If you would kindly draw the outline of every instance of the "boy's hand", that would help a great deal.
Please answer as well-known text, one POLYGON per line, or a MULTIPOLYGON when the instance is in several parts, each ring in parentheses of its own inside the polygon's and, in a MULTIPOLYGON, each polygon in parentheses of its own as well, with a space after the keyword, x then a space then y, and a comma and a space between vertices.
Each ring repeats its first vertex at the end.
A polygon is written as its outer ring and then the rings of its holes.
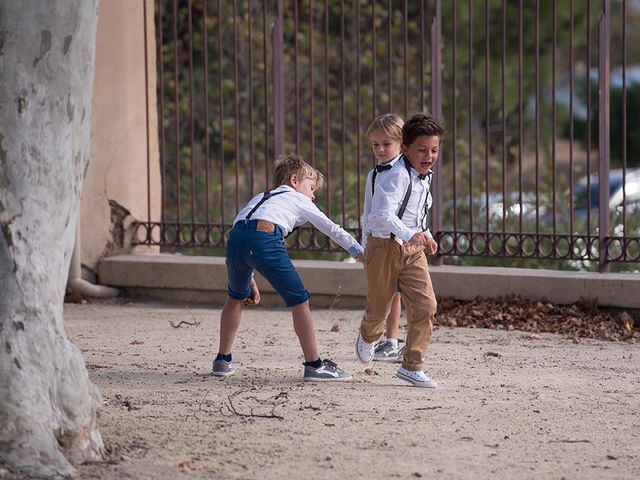
POLYGON ((418 245, 426 245, 427 239, 430 238, 425 235, 425 234, 421 232, 416 232, 411 238, 408 242, 409 244, 418 245))
POLYGON ((360 263, 364 263, 364 254, 360 253, 355 259, 356 261, 360 263))
POLYGON ((426 241, 425 248, 425 252, 429 255, 433 255, 437 252, 438 248, 438 244, 437 243, 433 238, 429 237, 428 237, 426 241))
POLYGON ((245 305, 249 306, 250 305, 255 305, 259 303, 260 301, 260 293, 254 278, 253 276, 251 279, 251 284, 252 290, 251 294, 249 298, 245 299, 244 304, 245 305))

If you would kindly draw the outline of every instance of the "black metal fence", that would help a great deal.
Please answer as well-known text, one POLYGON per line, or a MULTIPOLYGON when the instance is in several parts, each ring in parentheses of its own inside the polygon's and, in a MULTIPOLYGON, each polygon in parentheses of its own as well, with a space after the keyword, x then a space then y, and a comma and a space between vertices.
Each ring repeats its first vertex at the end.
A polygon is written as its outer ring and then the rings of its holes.
MULTIPOLYGON (((136 242, 174 249, 222 248, 236 212, 252 195, 269 188, 275 157, 284 152, 296 151, 326 175, 326 186, 317 203, 328 215, 358 237, 366 174, 374 162, 365 132, 368 123, 379 113, 391 111, 405 116, 424 109, 444 120, 447 130, 433 187, 432 229, 440 242, 439 259, 449 261, 472 257, 562 261, 561 268, 607 268, 640 262, 640 83, 640 48, 640 32, 629 28, 640 20, 639 3, 628 1, 521 0, 381 1, 310 0, 290 1, 155 0, 156 51, 158 84, 159 139, 162 180, 162 218, 142 220, 136 226, 136 242)), ((336 246, 310 227, 290 239, 292 250, 335 253, 336 246)))

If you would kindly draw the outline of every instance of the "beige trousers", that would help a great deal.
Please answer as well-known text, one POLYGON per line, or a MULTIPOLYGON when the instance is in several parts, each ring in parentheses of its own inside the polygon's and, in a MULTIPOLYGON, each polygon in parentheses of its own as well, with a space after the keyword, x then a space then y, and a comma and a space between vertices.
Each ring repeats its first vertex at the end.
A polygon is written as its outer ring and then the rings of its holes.
POLYGON ((367 303, 366 310, 361 323, 360 332, 365 342, 372 343, 378 340, 384 332, 386 319, 398 284, 401 288, 403 300, 409 305, 411 314, 408 320, 408 329, 403 363, 403 367, 413 371, 422 370, 424 366, 424 357, 432 336, 433 320, 437 307, 437 303, 428 269, 427 260, 422 246, 404 244, 400 245, 394 240, 369 236, 364 254, 364 266, 368 284, 367 303))

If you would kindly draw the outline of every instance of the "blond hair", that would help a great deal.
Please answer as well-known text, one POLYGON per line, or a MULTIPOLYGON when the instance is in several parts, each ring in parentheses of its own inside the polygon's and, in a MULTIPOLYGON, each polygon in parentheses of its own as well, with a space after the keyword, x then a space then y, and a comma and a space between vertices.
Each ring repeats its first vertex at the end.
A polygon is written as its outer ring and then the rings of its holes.
POLYGON ((322 187, 324 180, 323 174, 293 153, 279 157, 273 175, 275 188, 281 185, 289 185, 290 179, 292 175, 296 175, 301 181, 304 177, 316 180, 316 190, 322 187))
POLYGON ((400 116, 392 113, 386 113, 376 117, 369 126, 366 132, 368 138, 373 131, 381 131, 394 140, 401 142, 402 140, 402 129, 404 122, 400 116))

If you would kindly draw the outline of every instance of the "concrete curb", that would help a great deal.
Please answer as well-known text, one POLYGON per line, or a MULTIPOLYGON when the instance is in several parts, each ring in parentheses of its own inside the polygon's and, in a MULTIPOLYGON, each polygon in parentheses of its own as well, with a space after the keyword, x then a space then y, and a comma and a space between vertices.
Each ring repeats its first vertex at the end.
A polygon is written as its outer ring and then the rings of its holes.
MULTIPOLYGON (((479 267, 431 266, 430 271, 437 297, 468 300, 478 297, 492 298, 514 294, 533 300, 544 300, 559 304, 573 304, 582 297, 597 298, 600 306, 640 309, 640 274, 593 273, 511 268, 479 267)), ((105 258, 100 263, 98 271, 100 283, 124 289, 133 296, 159 300, 222 304, 226 297, 226 269, 223 257, 186 256, 167 254, 152 255, 121 255, 105 258)), ((366 297, 366 283, 362 264, 327 261, 295 260, 295 264, 311 296, 313 307, 364 308, 366 297)), ((261 276, 256 275, 264 306, 283 306, 281 299, 261 276)))

